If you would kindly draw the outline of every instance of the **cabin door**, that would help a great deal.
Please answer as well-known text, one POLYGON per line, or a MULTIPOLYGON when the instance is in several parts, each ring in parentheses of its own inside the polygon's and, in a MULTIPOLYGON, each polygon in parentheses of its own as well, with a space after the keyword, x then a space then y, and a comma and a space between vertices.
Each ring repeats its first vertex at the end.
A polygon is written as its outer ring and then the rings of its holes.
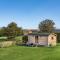
POLYGON ((38 36, 35 36, 35 43, 38 43, 38 36))

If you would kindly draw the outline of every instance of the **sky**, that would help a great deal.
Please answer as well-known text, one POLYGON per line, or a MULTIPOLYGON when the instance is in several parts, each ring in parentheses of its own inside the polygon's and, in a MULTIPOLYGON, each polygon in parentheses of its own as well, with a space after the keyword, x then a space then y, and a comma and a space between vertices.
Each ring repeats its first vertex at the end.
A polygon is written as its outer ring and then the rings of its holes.
POLYGON ((55 22, 55 26, 56 28, 60 28, 60 0, 0 0, 0 27, 7 26, 8 24, 12 22, 16 22, 18 25, 18 26, 23 28, 24 29, 37 29, 40 22, 46 19, 50 19, 54 21, 55 22))

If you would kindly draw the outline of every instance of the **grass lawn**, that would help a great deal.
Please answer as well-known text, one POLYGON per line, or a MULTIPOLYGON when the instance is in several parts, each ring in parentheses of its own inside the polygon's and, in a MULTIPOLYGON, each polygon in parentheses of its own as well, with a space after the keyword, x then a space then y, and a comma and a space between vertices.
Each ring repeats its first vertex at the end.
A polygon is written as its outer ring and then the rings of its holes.
POLYGON ((14 38, 17 40, 22 40, 22 36, 18 36, 14 38))
POLYGON ((53 48, 51 46, 50 48, 46 47, 31 47, 17 46, 11 46, 13 47, 4 48, 0 48, 0 60, 60 60, 60 46, 57 46, 53 48))

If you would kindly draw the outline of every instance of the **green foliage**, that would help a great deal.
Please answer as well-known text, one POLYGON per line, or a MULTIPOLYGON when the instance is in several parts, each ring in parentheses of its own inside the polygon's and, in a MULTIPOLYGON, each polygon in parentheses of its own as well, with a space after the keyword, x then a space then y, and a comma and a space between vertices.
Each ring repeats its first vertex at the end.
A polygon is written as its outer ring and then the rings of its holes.
POLYGON ((24 42, 22 43, 27 43, 28 39, 28 36, 23 36, 22 41, 24 42))
POLYGON ((60 33, 56 33, 57 35, 57 42, 60 43, 60 33))
POLYGON ((16 38, 15 36, 16 41, 16 45, 21 45, 22 43, 22 36, 17 36, 16 38))
POLYGON ((40 32, 52 32, 54 30, 54 26, 55 24, 52 20, 48 19, 45 20, 40 22, 39 26, 40 32))
POLYGON ((8 24, 7 29, 8 34, 7 32, 8 35, 6 36, 13 38, 23 33, 22 30, 22 28, 19 28, 16 23, 12 22, 13 23, 8 24))
POLYGON ((6 27, 2 27, 0 30, 0 38, 2 36, 6 36, 5 31, 6 33, 6 27))
POLYGON ((0 29, 0 36, 7 36, 9 38, 7 39, 11 39, 15 38, 15 37, 20 35, 23 34, 23 31, 21 27, 18 27, 16 23, 15 22, 11 22, 10 25, 9 23, 7 27, 4 27, 0 29))
POLYGON ((13 29, 17 28, 17 24, 14 22, 10 22, 12 23, 8 24, 8 28, 15 28, 13 29))

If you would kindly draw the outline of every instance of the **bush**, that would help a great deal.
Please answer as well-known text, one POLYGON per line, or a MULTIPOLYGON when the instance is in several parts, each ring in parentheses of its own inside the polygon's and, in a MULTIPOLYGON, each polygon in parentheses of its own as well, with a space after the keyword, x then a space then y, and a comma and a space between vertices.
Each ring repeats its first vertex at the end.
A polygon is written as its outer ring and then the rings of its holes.
POLYGON ((16 41, 16 45, 22 45, 22 36, 19 36, 15 37, 16 41))
POLYGON ((22 41, 23 43, 27 43, 28 39, 28 36, 23 36, 22 41))
POLYGON ((60 33, 56 33, 57 35, 57 42, 60 43, 60 33))
POLYGON ((14 45, 15 45, 15 41, 2 41, 4 42, 0 42, 0 48, 7 47, 14 45))
POLYGON ((22 44, 21 40, 17 40, 16 43, 16 45, 22 45, 22 44))

